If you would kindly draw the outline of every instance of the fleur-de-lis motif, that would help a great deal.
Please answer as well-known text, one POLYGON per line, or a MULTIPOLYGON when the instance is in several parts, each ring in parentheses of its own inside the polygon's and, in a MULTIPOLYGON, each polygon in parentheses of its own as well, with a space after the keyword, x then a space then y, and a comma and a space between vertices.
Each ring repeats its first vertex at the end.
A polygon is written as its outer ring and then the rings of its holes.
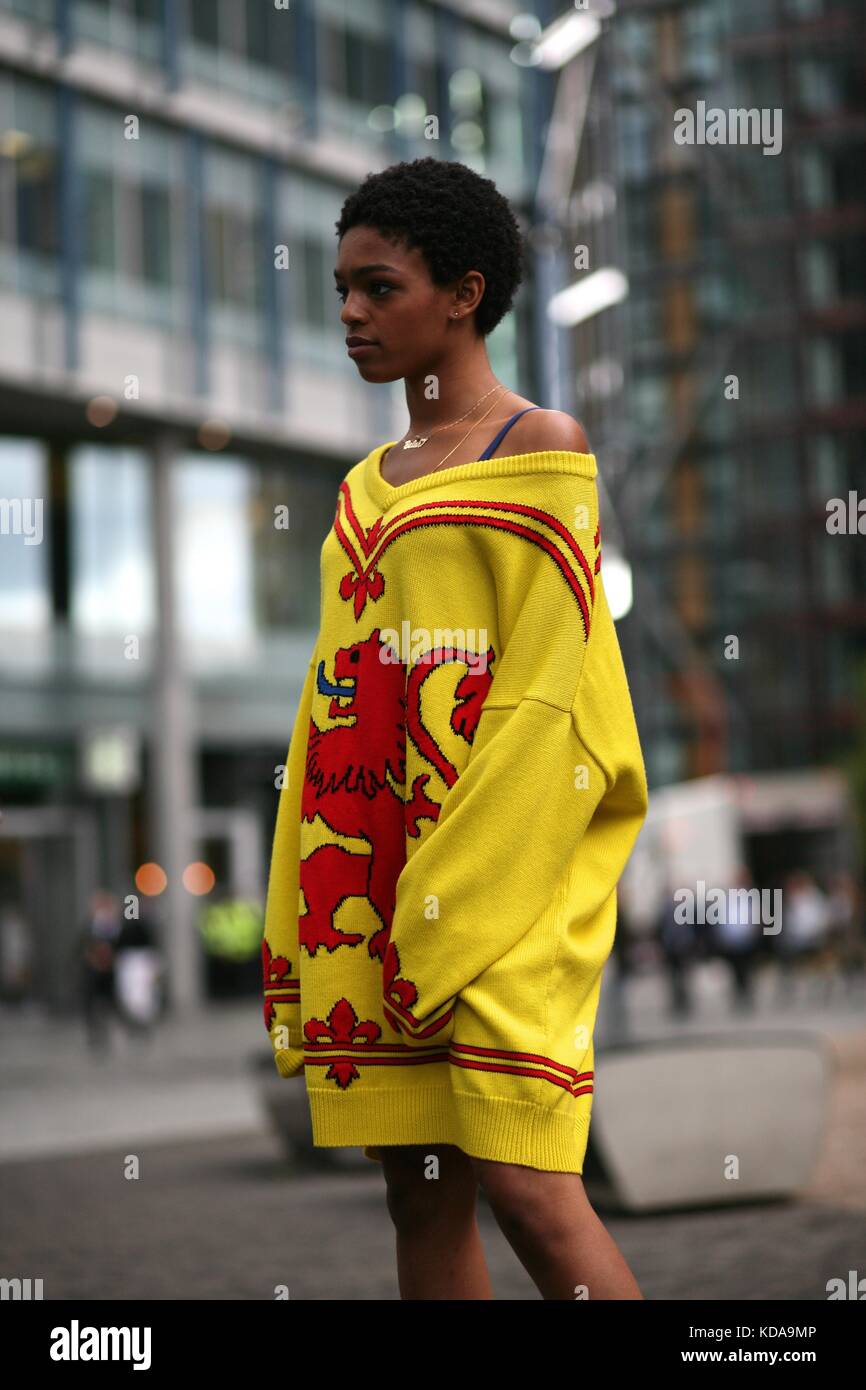
POLYGON ((367 599, 377 600, 384 591, 384 578, 378 570, 374 569, 364 574, 355 574, 350 572, 343 576, 340 583, 339 590, 341 598, 347 600, 354 597, 354 615, 356 620, 360 618, 366 604, 367 599))
POLYGON ((263 973, 263 984, 265 992, 264 1005, 264 1015, 265 1027, 269 1032, 276 1014, 275 1002, 292 1002, 296 995, 298 984, 297 980, 289 980, 292 990, 269 998, 267 991, 283 984, 287 976, 291 978, 292 966, 290 960, 286 957, 273 955, 268 940, 263 938, 261 950, 263 973))
MULTIPOLYGON (((327 1023, 315 1018, 307 1020, 303 1029, 306 1040, 312 1044, 320 1043, 330 1046, 344 1044, 349 1048, 359 1042, 374 1043, 381 1035, 381 1027, 373 1020, 359 1022, 355 1009, 345 997, 337 1001, 328 1015, 327 1023)), ((360 1074, 349 1058, 334 1060, 326 1073, 325 1079, 334 1080, 341 1089, 346 1089, 352 1080, 357 1079, 360 1074)))

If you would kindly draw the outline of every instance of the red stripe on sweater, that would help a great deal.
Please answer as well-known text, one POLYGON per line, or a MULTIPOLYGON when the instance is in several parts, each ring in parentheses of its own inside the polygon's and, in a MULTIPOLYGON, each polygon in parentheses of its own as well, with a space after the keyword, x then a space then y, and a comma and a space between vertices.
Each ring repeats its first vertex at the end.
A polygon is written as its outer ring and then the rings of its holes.
POLYGON ((573 1096, 591 1093, 593 1089, 592 1084, 578 1087, 561 1077, 548 1072, 542 1069, 514 1067, 462 1060, 455 1057, 450 1057, 451 1063, 472 1070, 489 1071, 545 1079, 568 1091, 573 1096))
POLYGON ((537 1062, 557 1069, 564 1072, 576 1081, 592 1078, 593 1072, 578 1072, 573 1068, 541 1054, 520 1052, 463 1044, 452 1042, 451 1046, 454 1050, 477 1056, 498 1058, 509 1060, 537 1062))
POLYGON ((551 528, 572 552, 585 571, 592 596, 592 580, 583 552, 567 527, 552 514, 529 504, 515 502, 478 499, 442 499, 409 507, 385 524, 380 533, 380 539, 387 539, 404 518, 415 513, 442 508, 461 508, 474 507, 484 510, 499 510, 532 518, 551 528))
POLYGON ((553 557, 580 603, 587 638, 589 633, 589 617, 584 596, 575 572, 565 556, 540 534, 528 527, 483 515, 455 515, 419 516, 413 521, 413 515, 444 508, 478 507, 488 510, 501 510, 532 518, 551 528, 574 555, 584 573, 590 598, 590 604, 594 604, 594 584, 591 569, 580 547, 562 523, 551 514, 527 504, 478 500, 444 499, 440 501, 420 504, 401 513, 382 529, 379 518, 368 532, 364 532, 354 512, 348 487, 343 483, 341 490, 349 519, 367 563, 366 567, 362 566, 340 522, 338 506, 333 527, 357 574, 363 579, 373 569, 392 541, 416 525, 451 524, 487 525, 495 529, 508 530, 539 545, 553 557))
MULTIPOLYGON (((562 553, 552 543, 535 531, 516 522, 485 516, 469 516, 433 515, 409 520, 386 537, 370 566, 374 566, 391 543, 407 531, 420 527, 447 524, 488 526, 492 529, 503 530, 532 542, 547 552, 556 563, 578 603, 581 610, 587 640, 589 635, 590 619, 586 598, 576 573, 562 553)), ((580 558, 588 583, 590 593, 594 601, 594 586, 589 565, 581 554, 580 558)))
POLYGON ((464 1068, 546 1080, 566 1090, 574 1097, 593 1093, 593 1073, 573 1073, 575 1080, 570 1081, 542 1067, 496 1065, 495 1063, 464 1060, 450 1054, 447 1048, 431 1046, 430 1051, 422 1051, 399 1044, 361 1044, 349 1046, 325 1043, 320 1045, 305 1043, 304 1048, 304 1065, 330 1066, 338 1061, 358 1065, 402 1065, 446 1061, 464 1068), (374 1056, 377 1049, 391 1053, 398 1051, 401 1055, 374 1056))

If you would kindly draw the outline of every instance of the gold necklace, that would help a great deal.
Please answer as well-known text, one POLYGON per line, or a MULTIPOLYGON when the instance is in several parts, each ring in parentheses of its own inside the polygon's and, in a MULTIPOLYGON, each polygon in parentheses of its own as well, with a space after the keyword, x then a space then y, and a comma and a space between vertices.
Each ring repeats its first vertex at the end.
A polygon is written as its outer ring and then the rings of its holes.
POLYGON ((476 407, 494 391, 498 383, 480 398, 458 419, 443 426, 433 428, 427 436, 413 436, 402 443, 403 450, 418 448, 428 441, 432 434, 451 427, 466 418, 476 407))
MULTIPOLYGON (((493 409, 497 403, 495 399, 494 401, 485 413, 470 428, 464 436, 440 462, 433 469, 427 470, 430 472, 437 471, 466 439, 472 432, 476 425, 482 422, 493 409)), ((503 391, 507 389, 503 386, 503 391)))

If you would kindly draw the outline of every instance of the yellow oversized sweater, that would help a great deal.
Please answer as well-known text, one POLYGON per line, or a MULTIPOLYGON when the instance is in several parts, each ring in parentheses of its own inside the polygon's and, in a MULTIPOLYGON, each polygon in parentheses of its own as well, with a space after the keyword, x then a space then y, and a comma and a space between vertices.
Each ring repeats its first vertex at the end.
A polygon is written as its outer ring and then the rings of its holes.
POLYGON ((453 1143, 476 1157, 558 1171, 582 1172, 593 1096, 593 1035, 601 978, 616 928, 616 886, 648 809, 645 770, 622 658, 603 586, 595 456, 550 450, 478 460, 392 487, 381 475, 379 463, 391 440, 354 466, 340 485, 334 523, 321 549, 321 628, 303 687, 279 797, 263 938, 265 1020, 280 1075, 304 1074, 316 1146, 359 1145, 374 1160, 381 1145, 453 1143))

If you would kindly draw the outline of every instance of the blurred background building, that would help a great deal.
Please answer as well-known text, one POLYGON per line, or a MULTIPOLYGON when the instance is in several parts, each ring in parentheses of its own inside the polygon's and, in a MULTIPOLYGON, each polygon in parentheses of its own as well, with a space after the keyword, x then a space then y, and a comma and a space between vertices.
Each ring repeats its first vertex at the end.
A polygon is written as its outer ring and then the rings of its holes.
POLYGON ((334 227, 343 199, 371 169, 429 154, 466 160, 514 201, 534 254, 515 309, 488 341, 493 370, 519 392, 580 417, 601 463, 603 552, 652 787, 713 773, 797 769, 830 762, 850 743, 856 720, 855 660, 864 653, 866 572, 862 538, 826 535, 826 503, 862 478, 866 359, 864 11, 858 0, 637 0, 570 7, 484 0, 132 0, 0 0, 0 496, 5 502, 0 564, 0 904, 29 934, 38 997, 66 1001, 69 946, 94 885, 126 894, 157 886, 175 1001, 193 1004, 206 988, 195 924, 207 876, 184 874, 197 861, 214 871, 214 895, 263 903, 276 789, 318 617, 318 559, 342 476, 373 444, 405 431, 403 384, 371 389, 348 363, 333 281, 334 227), (676 145, 673 112, 702 98, 710 105, 784 108, 784 157, 751 147, 676 145), (26 500, 43 499, 41 544, 27 527, 26 500), (595 298, 556 298, 598 270, 595 298), (739 659, 725 657, 728 635, 740 638, 739 659))
POLYGON ((627 273, 629 294, 608 313, 593 316, 576 330, 578 407, 594 434, 640 584, 641 621, 629 627, 629 672, 640 708, 641 729, 656 784, 731 769, 792 768, 832 760, 850 741, 857 718, 854 672, 866 646, 866 550, 857 534, 827 539, 827 501, 862 485, 866 421, 866 74, 866 7, 854 0, 714 0, 708 3, 621 2, 607 37, 574 63, 590 92, 585 137, 576 156, 572 240, 589 244, 591 265, 614 265, 627 273), (777 115, 783 142, 777 155, 746 144, 678 144, 672 139, 675 111, 754 107, 777 115), (725 659, 725 637, 740 635, 739 660, 725 659), (737 399, 725 388, 733 374, 737 399))

